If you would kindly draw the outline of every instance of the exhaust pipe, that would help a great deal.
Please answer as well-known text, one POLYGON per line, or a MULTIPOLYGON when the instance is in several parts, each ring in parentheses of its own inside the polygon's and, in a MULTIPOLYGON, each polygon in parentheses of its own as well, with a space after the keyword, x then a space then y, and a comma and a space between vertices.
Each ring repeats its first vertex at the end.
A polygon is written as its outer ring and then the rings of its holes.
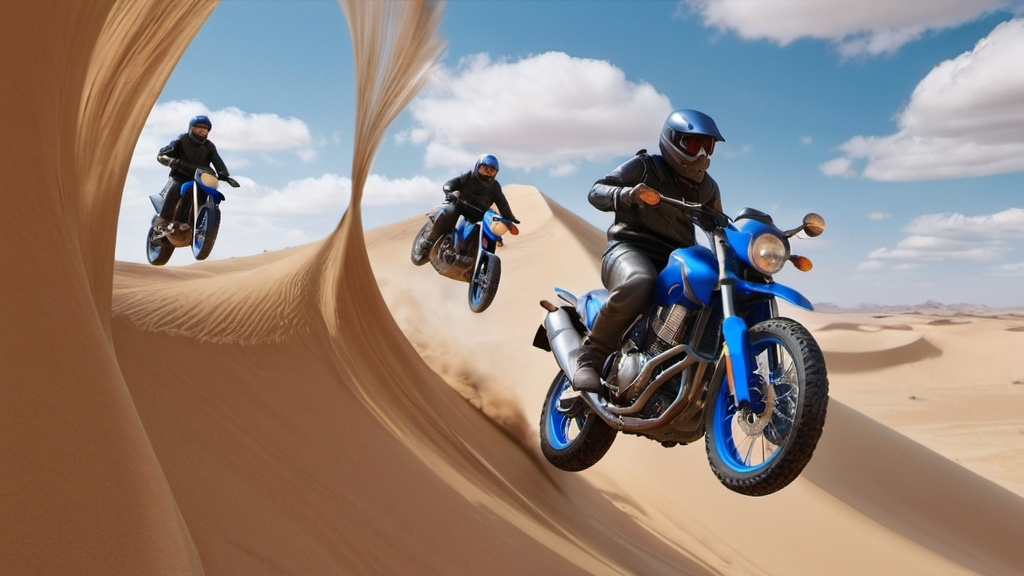
POLYGON ((563 308, 556 308, 545 315, 544 324, 551 350, 562 371, 571 382, 576 370, 577 359, 582 341, 582 337, 577 331, 567 310, 563 308))

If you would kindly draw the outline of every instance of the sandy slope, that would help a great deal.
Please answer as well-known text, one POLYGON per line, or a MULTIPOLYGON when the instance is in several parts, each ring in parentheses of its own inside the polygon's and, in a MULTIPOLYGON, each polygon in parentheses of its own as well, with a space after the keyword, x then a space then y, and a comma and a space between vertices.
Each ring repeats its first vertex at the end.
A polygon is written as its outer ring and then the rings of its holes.
MULTIPOLYGON (((928 448, 905 437, 917 429, 900 419, 899 411, 877 411, 882 422, 871 419, 836 398, 860 402, 878 401, 865 382, 876 392, 895 387, 885 371, 903 365, 899 385, 934 397, 942 387, 962 390, 947 379, 937 388, 929 375, 950 368, 936 365, 938 359, 963 360, 954 354, 921 354, 920 347, 954 325, 913 318, 874 318, 786 310, 820 334, 829 364, 833 395, 826 432, 805 477, 778 494, 757 500, 733 495, 718 484, 708 468, 702 445, 664 449, 650 441, 621 436, 602 462, 582 474, 643 524, 701 556, 712 568, 729 573, 812 574, 852 574, 1013 573, 1024 565, 1024 557, 1014 547, 1024 513, 1021 495, 1012 493, 1013 474, 995 475, 995 483, 950 461, 958 454, 945 442, 928 448), (763 538, 766 532, 785 535, 792 544, 780 548, 774 538, 763 538)), ((493 306, 483 314, 472 314, 466 305, 465 285, 437 276, 429 266, 410 268, 407 245, 422 221, 415 219, 368 232, 368 245, 381 288, 404 331, 430 365, 472 399, 480 390, 464 391, 465 374, 477 375, 485 396, 504 399, 497 403, 505 419, 528 428, 528 448, 537 453, 537 421, 543 396, 557 368, 548 355, 529 346, 543 312, 536 302, 553 296, 553 285, 579 293, 599 284, 599 253, 604 244, 603 233, 547 201, 531 187, 506 186, 510 201, 523 219, 522 235, 509 239, 499 252, 503 263, 502 286, 493 306), (501 345, 500 354, 465 354, 482 340, 485 347, 501 345), (521 402, 522 420, 509 417, 508 395, 521 402), (500 324, 500 336, 481 336, 500 324), (540 250, 552 252, 548 258, 537 257, 540 250)), ((977 346, 1021 335, 1004 329, 1007 320, 975 321, 977 346)), ((977 411, 1005 412, 1004 400, 1024 405, 1023 391, 1006 381, 1006 393, 1012 396, 978 400, 977 411)), ((963 415, 947 410, 932 412, 931 426, 963 426, 963 415)), ((1003 436, 995 441, 1008 451, 1020 443, 1003 436)), ((1019 458, 1002 464, 1019 475, 1022 462, 1019 458)), ((964 444, 986 437, 964 433, 964 444)), ((1006 426, 1024 429, 1020 417, 1006 426)), ((890 397, 889 408, 897 408, 900 399, 890 397)), ((480 402, 486 412, 492 402, 486 399, 480 402)))
MULTIPOLYGON (((8 191, 32 191, 5 205, 0 375, 0 574, 706 574, 1015 574, 1023 568, 1019 447, 1020 377, 1011 355, 1021 342, 1017 324, 950 325, 809 315, 806 323, 828 339, 835 397, 819 450, 803 478, 778 494, 757 500, 738 496, 716 484, 699 445, 668 450, 642 439, 621 437, 603 462, 580 475, 557 472, 537 456, 535 431, 540 398, 555 370, 552 360, 529 346, 551 285, 579 291, 595 286, 603 234, 526 187, 509 190, 525 230, 501 252, 506 271, 495 306, 480 316, 467 311, 464 286, 407 263, 409 241, 421 222, 416 218, 363 235, 357 196, 335 233, 317 243, 272 254, 165 269, 112 261, 120 192, 135 139, 171 67, 215 3, 99 0, 79 3, 19 0, 0 24, 5 105, 1 127, 19 141, 0 155, 8 191), (966 367, 980 350, 998 350, 1002 361, 966 367), (864 343, 863 334, 885 330, 881 342, 864 343)), ((436 47, 429 40, 439 14, 421 3, 399 3, 389 15, 376 3, 345 3, 361 71, 398 73, 360 77, 359 151, 352 180, 364 182, 379 136, 422 77, 422 65, 436 47), (380 30, 390 25, 414 50, 374 50, 380 30), (384 53, 397 59, 378 71, 371 59, 384 53)))

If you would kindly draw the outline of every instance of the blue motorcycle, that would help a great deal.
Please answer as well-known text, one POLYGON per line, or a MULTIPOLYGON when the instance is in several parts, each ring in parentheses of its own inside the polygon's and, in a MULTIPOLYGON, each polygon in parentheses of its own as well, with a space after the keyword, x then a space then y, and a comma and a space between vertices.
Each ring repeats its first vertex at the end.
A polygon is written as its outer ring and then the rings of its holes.
POLYGON ((701 205, 668 198, 647 187, 639 196, 647 205, 666 203, 686 212, 707 235, 710 247, 699 245, 675 250, 656 280, 651 310, 637 319, 602 369, 602 392, 577 392, 570 386, 580 347, 608 293, 597 289, 578 297, 556 287, 562 305, 541 301, 547 312, 533 345, 553 354, 560 369, 545 397, 540 424, 541 451, 551 464, 565 471, 582 471, 599 461, 610 448, 618 432, 646 437, 669 447, 691 443, 703 437, 710 466, 721 483, 737 493, 758 497, 779 491, 796 479, 809 461, 823 429, 828 401, 828 380, 823 354, 809 331, 795 320, 779 316, 778 298, 810 311, 813 305, 798 292, 771 279, 788 261, 804 272, 811 269, 810 259, 791 254, 789 238, 801 232, 812 238, 824 232, 824 219, 809 213, 798 228, 786 231, 777 227, 768 214, 746 207, 734 219, 701 205))
MULTIPOLYGON (((219 205, 224 199, 224 195, 217 190, 219 181, 216 175, 208 170, 201 168, 196 170, 193 180, 182 185, 180 192, 180 199, 176 208, 174 221, 158 226, 157 222, 164 203, 164 196, 160 194, 151 195, 150 199, 157 214, 153 219, 147 238, 147 258, 150 264, 163 265, 168 261, 177 247, 192 246, 193 255, 196 260, 205 260, 211 253, 219 231, 220 217, 219 205)), ((233 187, 239 187, 239 183, 230 177, 223 180, 233 187)))
MULTIPOLYGON (((495 252, 503 243, 502 237, 506 234, 518 235, 519 231, 515 223, 502 217, 491 209, 482 209, 469 205, 454 195, 449 198, 450 202, 464 203, 474 213, 483 214, 480 221, 471 221, 460 215, 453 229, 436 240, 429 253, 429 261, 439 274, 469 284, 468 301, 470 309, 477 313, 483 312, 491 305, 497 293, 501 274, 501 261, 495 252)), ((411 259, 415 265, 424 264, 416 249, 419 238, 424 238, 432 225, 431 221, 426 223, 414 239, 411 259)))

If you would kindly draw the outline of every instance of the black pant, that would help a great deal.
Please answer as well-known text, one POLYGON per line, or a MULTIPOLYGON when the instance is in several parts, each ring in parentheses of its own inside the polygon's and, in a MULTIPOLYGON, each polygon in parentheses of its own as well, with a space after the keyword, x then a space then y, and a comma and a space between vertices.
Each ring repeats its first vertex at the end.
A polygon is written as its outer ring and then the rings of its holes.
POLYGON ((165 219, 171 221, 178 220, 176 212, 179 200, 181 196, 180 191, 183 184, 187 182, 191 182, 191 180, 179 180, 172 176, 168 180, 160 194, 165 198, 160 212, 160 216, 165 219))
POLYGON ((655 266, 647 255, 635 246, 626 242, 615 241, 609 244, 602 258, 602 281, 609 292, 609 297, 598 313, 589 337, 589 347, 601 356, 606 356, 619 347, 625 331, 637 317, 650 306, 655 282, 658 272, 655 266))
POLYGON ((465 215, 469 221, 479 221, 482 217, 482 213, 475 210, 471 207, 465 210, 454 204, 450 203, 443 203, 431 219, 432 223, 424 238, 432 245, 440 237, 454 228, 460 215, 465 215))

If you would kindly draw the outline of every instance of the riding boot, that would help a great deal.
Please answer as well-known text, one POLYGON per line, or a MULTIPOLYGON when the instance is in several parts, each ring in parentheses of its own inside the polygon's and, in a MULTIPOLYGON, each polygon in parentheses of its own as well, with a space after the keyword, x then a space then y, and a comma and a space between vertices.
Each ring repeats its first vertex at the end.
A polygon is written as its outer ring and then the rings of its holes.
POLYGON ((590 338, 586 337, 583 342, 577 360, 577 367, 572 382, 572 386, 575 390, 585 392, 599 392, 602 388, 600 373, 608 354, 595 350, 590 338))
POLYGON ((572 382, 575 389, 581 391, 600 391, 602 387, 601 372, 608 356, 619 347, 622 334, 632 320, 630 317, 617 314, 605 304, 600 311, 595 319, 589 334, 584 338, 577 361, 577 368, 572 382))
POLYGON ((436 213, 428 217, 428 221, 415 240, 411 256, 412 262, 418 266, 425 264, 429 259, 430 252, 438 239, 445 233, 453 228, 458 218, 458 212, 455 206, 451 204, 442 204, 436 213))

